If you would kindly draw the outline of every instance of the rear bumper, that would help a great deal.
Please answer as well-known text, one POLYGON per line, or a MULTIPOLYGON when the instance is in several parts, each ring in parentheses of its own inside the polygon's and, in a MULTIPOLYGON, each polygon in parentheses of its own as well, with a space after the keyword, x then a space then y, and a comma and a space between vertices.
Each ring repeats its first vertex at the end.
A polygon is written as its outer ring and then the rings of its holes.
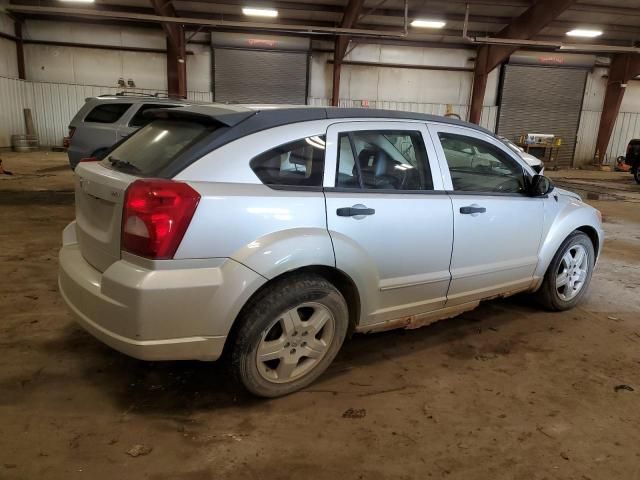
POLYGON ((216 360, 222 353, 229 330, 241 307, 253 292, 264 282, 264 278, 233 260, 217 259, 201 262, 207 266, 195 266, 200 261, 191 261, 188 268, 173 268, 165 270, 149 270, 124 260, 117 261, 102 274, 85 261, 77 243, 63 245, 59 255, 59 288, 62 296, 79 324, 95 337, 116 350, 133 357, 145 360, 216 360))

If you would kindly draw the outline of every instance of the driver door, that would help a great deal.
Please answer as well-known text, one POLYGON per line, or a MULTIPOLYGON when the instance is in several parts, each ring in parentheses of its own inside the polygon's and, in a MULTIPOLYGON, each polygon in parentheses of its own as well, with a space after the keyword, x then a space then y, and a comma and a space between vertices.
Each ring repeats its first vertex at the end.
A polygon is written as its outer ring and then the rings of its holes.
POLYGON ((447 307, 479 300, 504 293, 527 289, 532 283, 542 236, 544 213, 543 199, 530 197, 525 191, 525 170, 508 149, 491 136, 474 129, 433 123, 429 125, 429 131, 436 148, 445 186, 453 202, 454 230, 454 240, 450 271, 452 276, 451 284, 447 296, 447 307))

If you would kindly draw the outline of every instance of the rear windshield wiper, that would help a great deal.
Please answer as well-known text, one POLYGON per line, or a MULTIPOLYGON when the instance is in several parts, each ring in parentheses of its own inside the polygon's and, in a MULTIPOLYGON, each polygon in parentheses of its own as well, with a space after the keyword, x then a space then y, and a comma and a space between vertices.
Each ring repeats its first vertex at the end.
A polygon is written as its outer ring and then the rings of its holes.
POLYGON ((134 171, 139 172, 140 170, 137 166, 128 161, 120 159, 119 159, 113 156, 110 156, 106 158, 110 163, 113 166, 117 168, 121 168, 125 169, 128 168, 134 171))

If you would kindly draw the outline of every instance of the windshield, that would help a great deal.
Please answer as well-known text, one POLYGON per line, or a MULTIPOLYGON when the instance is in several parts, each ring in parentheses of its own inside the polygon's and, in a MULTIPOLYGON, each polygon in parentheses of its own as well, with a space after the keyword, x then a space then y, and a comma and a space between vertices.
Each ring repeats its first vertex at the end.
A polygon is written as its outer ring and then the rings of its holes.
POLYGON ((212 131, 213 127, 195 122, 168 120, 156 120, 141 129, 108 154, 103 162, 118 170, 141 176, 151 176, 158 172, 168 165, 188 148, 212 131))

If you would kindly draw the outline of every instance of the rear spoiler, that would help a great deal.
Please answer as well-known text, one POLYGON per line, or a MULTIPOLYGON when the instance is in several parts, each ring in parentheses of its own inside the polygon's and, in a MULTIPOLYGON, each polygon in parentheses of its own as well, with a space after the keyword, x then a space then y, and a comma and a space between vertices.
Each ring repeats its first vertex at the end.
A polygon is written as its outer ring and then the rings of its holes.
POLYGON ((208 124, 221 124, 228 127, 232 127, 252 116, 257 113, 251 110, 241 111, 221 107, 209 106, 190 106, 190 108, 184 110, 182 107, 149 109, 143 113, 144 117, 150 120, 161 119, 172 119, 198 122, 208 124))

